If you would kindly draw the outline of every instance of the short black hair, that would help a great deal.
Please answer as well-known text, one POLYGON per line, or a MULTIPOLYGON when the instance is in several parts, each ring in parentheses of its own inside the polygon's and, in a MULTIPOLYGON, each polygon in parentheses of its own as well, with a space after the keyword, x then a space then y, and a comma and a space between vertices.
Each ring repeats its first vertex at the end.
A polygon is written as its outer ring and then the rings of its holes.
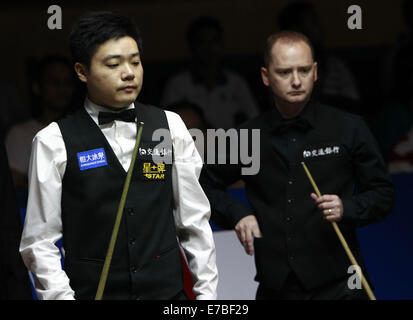
POLYGON ((187 41, 189 45, 189 47, 193 48, 197 43, 198 41, 199 32, 203 30, 204 29, 215 29, 218 33, 220 37, 221 41, 223 38, 223 29, 221 23, 215 18, 211 16, 200 16, 190 23, 187 29, 187 41))
POLYGON ((90 12, 82 16, 73 27, 69 38, 71 55, 72 57, 73 63, 78 62, 83 64, 89 68, 91 63, 92 58, 100 46, 108 40, 117 39, 127 36, 131 37, 136 41, 141 58, 142 56, 142 41, 139 29, 133 21, 129 18, 116 13, 100 11, 102 12, 90 12))

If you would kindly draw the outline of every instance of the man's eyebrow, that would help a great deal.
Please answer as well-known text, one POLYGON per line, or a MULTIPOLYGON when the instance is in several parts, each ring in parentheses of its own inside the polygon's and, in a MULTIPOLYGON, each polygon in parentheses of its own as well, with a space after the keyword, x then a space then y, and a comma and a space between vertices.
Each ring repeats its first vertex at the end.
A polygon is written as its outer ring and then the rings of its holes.
MULTIPOLYGON (((293 67, 276 67, 275 70, 278 71, 289 71, 293 69, 293 67)), ((313 65, 311 64, 309 65, 305 65, 296 67, 299 69, 306 68, 312 68, 313 65)))
POLYGON ((288 67, 278 67, 274 69, 277 71, 289 71, 293 69, 289 67, 288 67))
MULTIPOLYGON (((119 59, 124 57, 123 55, 119 55, 115 54, 116 55, 108 55, 102 60, 105 61, 112 59, 119 59)), ((130 54, 129 57, 139 57, 141 53, 137 52, 136 53, 130 54)))

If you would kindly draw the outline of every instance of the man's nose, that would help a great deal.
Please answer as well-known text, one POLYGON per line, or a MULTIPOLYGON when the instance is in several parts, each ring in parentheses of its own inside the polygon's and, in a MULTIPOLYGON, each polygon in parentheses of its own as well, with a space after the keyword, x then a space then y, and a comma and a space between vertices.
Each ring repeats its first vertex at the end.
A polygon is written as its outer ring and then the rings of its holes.
POLYGON ((295 71, 297 70, 293 71, 292 75, 291 84, 294 88, 299 88, 301 85, 301 80, 297 71, 295 71))
POLYGON ((125 64, 124 70, 122 72, 122 80, 133 80, 135 77, 135 73, 134 75, 133 69, 129 64, 125 64))

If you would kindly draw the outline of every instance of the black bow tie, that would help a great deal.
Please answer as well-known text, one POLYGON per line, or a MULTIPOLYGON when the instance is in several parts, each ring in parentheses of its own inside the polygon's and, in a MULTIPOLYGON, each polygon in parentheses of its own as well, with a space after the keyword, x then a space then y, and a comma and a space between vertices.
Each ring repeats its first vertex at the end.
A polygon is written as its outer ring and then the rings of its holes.
POLYGON ((299 118, 295 118, 297 119, 289 120, 285 120, 283 121, 275 127, 275 131, 280 133, 284 133, 288 131, 291 128, 296 128, 301 131, 306 131, 310 126, 310 124, 305 119, 299 118))
POLYGON ((115 120, 119 120, 127 122, 135 122, 136 115, 135 108, 131 109, 125 110, 121 112, 99 112, 98 119, 99 125, 106 124, 114 121, 115 120))

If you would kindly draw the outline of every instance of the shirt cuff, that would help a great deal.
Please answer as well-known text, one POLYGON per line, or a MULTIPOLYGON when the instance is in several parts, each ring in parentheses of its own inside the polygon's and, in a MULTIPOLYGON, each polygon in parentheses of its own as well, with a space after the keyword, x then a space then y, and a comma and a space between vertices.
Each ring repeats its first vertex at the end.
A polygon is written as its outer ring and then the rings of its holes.
POLYGON ((251 209, 241 202, 237 201, 235 201, 227 208, 227 212, 229 217, 229 223, 231 223, 232 227, 233 229, 239 221, 243 218, 249 215, 253 214, 251 209))

